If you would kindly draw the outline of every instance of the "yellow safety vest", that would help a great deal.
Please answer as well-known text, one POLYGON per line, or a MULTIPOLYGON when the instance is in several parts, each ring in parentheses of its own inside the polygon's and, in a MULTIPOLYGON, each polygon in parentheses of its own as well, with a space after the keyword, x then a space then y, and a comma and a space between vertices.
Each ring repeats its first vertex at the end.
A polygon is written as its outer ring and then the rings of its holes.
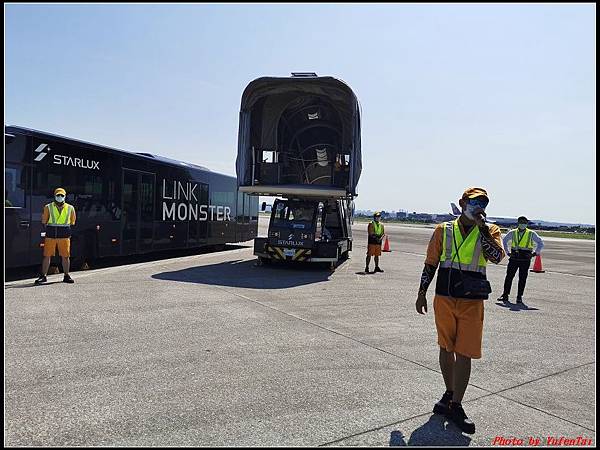
POLYGON ((49 219, 47 225, 57 227, 70 227, 70 221, 71 213, 74 207, 66 203, 65 202, 63 207, 60 211, 54 202, 47 205, 49 212, 49 219))
POLYGON ((523 233, 523 234, 519 239, 519 229, 512 230, 513 232, 511 247, 514 250, 533 250, 532 231, 526 228, 523 233))
POLYGON ((374 234, 377 236, 382 236, 383 234, 383 225, 374 221, 370 222, 373 226, 374 234))
POLYGON ((482 251, 479 228, 475 225, 464 240, 462 236, 457 219, 452 222, 444 222, 443 246, 442 253, 440 257, 440 268, 453 268, 467 271, 478 272, 485 275, 487 262, 483 255, 482 251), (456 252, 458 247, 458 256, 456 252))

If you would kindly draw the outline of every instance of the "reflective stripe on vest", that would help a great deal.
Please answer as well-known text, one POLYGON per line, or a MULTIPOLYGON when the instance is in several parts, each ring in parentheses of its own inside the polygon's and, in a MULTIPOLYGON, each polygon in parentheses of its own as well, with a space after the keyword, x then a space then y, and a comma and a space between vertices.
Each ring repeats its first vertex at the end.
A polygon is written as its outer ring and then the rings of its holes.
POLYGON ((513 232, 513 236, 511 246, 512 249, 525 250, 533 250, 532 231, 526 228, 523 234, 519 240, 518 234, 519 230, 517 229, 512 230, 513 232))
POLYGON ((371 224, 373 225, 374 233, 377 236, 382 236, 383 234, 383 225, 374 221, 372 221, 371 224))
POLYGON ((485 275, 487 262, 482 253, 479 228, 475 226, 464 240, 458 226, 458 220, 451 222, 445 222, 444 227, 443 244, 442 253, 440 257, 440 268, 453 268, 467 271, 478 272, 485 275), (456 235, 456 247, 454 244, 454 238, 456 235), (458 246, 458 255, 455 253, 458 246))
POLYGON ((73 208, 71 205, 65 203, 60 212, 54 202, 47 205, 49 212, 49 219, 47 225, 57 227, 70 227, 70 219, 73 208))

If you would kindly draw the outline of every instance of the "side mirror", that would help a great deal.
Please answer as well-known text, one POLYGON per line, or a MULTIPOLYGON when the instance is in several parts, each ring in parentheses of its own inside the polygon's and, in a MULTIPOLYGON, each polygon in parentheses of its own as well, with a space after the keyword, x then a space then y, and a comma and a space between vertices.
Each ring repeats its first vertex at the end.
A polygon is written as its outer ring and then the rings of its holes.
POLYGON ((261 206, 261 211, 265 212, 264 211, 266 210, 267 203, 265 202, 263 202, 261 206))

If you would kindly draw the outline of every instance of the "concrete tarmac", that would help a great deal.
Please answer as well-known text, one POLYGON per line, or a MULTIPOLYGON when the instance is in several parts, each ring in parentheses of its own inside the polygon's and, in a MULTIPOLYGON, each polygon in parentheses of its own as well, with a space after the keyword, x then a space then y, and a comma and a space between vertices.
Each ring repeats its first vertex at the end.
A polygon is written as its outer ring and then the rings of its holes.
POLYGON ((322 267, 257 266, 250 243, 239 249, 74 273, 75 285, 62 284, 62 275, 50 276, 46 286, 33 286, 33 279, 5 283, 5 446, 357 446, 446 445, 477 446, 505 443, 549 445, 548 438, 589 439, 595 446, 595 242, 547 240, 542 260, 546 274, 530 273, 524 298, 527 307, 497 304, 506 269, 505 264, 489 266, 488 275, 494 290, 485 308, 483 358, 473 361, 471 380, 462 406, 478 427, 475 435, 467 435, 430 410, 445 390, 440 370, 432 303, 434 286, 430 287, 428 314, 417 315, 414 304, 431 228, 387 226, 392 252, 382 255, 383 274, 363 274, 367 224, 355 224, 353 256, 332 273, 322 267))

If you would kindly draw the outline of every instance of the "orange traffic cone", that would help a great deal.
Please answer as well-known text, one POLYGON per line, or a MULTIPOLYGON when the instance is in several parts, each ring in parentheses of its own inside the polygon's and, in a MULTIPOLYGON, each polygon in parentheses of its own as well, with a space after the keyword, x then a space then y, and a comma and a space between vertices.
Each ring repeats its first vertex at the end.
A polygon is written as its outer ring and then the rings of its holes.
POLYGON ((387 234, 386 237, 384 245, 382 251, 385 252, 391 252, 389 242, 389 240, 387 234))
POLYGON ((541 255, 537 254, 536 257, 533 268, 529 271, 539 273, 543 273, 545 272, 542 268, 541 255))

